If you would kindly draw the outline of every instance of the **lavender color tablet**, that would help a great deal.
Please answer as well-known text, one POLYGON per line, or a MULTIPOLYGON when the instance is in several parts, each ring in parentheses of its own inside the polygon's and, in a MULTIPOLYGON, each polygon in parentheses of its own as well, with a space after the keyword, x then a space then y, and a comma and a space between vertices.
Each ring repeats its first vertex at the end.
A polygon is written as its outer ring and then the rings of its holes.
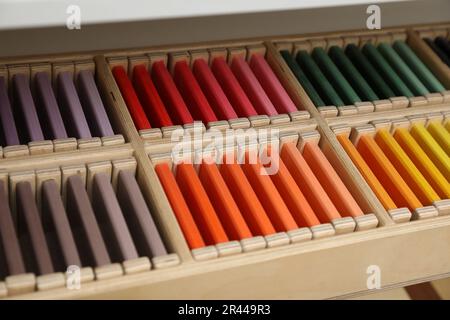
POLYGON ((111 260, 107 251, 105 243, 103 239, 95 216, 82 180, 79 176, 73 176, 67 179, 67 211, 70 223, 75 232, 79 235, 76 239, 83 261, 87 265, 100 266, 110 264, 111 260))
POLYGON ((62 139, 68 137, 58 105, 52 87, 49 75, 44 72, 37 72, 34 79, 38 111, 41 118, 42 122, 46 124, 43 128, 45 134, 48 139, 62 139))
POLYGON ((4 77, 0 77, 0 128, 2 131, 4 142, 6 146, 16 145, 20 144, 18 133, 16 127, 10 102, 9 100, 4 77))
POLYGON ((92 136, 84 113, 73 82, 73 74, 70 72, 62 72, 58 74, 57 82, 58 92, 58 100, 65 123, 69 136, 79 138, 91 138, 92 136))
POLYGON ((9 205, 4 183, 0 180, 0 245, 2 245, 4 253, 6 259, 6 263, 8 271, 8 275, 22 274, 26 272, 25 267, 13 221, 9 205))
POLYGON ((28 78, 23 74, 17 74, 13 76, 14 101, 15 111, 16 116, 21 119, 22 124, 25 128, 26 132, 23 136, 24 142, 35 141, 40 141, 44 140, 44 136, 41 127, 34 102, 32 97, 28 78))
POLYGON ((41 187, 42 189, 42 207, 43 225, 51 232, 55 233, 57 241, 57 247, 59 248, 59 252, 63 259, 64 269, 71 265, 81 266, 81 262, 67 216, 59 191, 59 187, 54 180, 48 180, 43 183, 41 187))
POLYGON ((93 183, 93 192, 92 196, 94 209, 97 215, 103 235, 107 243, 109 243, 111 248, 110 252, 113 262, 121 262, 125 260, 138 258, 138 254, 127 226, 122 212, 109 179, 107 175, 103 173, 98 173, 94 176, 93 183))
POLYGON ((36 265, 36 271, 39 275, 53 273, 54 270, 51 258, 46 239, 37 207, 35 201, 30 182, 25 181, 17 183, 16 188, 16 202, 19 225, 19 229, 24 231, 20 233, 27 233, 30 242, 36 265))
POLYGON ((109 120, 104 106, 95 82, 93 74, 90 70, 82 70, 78 76, 78 90, 81 102, 89 124, 92 134, 99 137, 106 136, 112 136, 114 133, 109 120))
POLYGON ((133 237, 141 255, 146 256, 155 257, 168 254, 151 215, 135 178, 129 171, 123 171, 119 171, 117 195, 119 202, 124 213, 133 237))

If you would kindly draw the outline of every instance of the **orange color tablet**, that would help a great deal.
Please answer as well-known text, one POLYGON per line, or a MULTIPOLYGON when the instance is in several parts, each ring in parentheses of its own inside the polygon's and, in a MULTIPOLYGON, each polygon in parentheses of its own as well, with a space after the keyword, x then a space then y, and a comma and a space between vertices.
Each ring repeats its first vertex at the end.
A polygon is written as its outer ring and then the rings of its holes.
POLYGON ((217 165, 213 163, 210 164, 205 162, 200 165, 199 173, 199 177, 210 199, 214 206, 223 226, 231 240, 239 240, 252 237, 252 234, 228 188, 218 169, 217 165))
POLYGON ((397 208, 397 207, 392 199, 386 191, 383 186, 377 178, 372 171, 353 144, 347 137, 346 135, 338 135, 337 138, 340 143, 352 161, 373 191, 385 209, 389 210, 397 208))
POLYGON ((298 226, 303 227, 311 227, 320 224, 320 222, 307 200, 298 186, 282 160, 279 158, 278 169, 277 173, 270 176, 274 184, 290 211, 298 226))
POLYGON ((162 163, 155 166, 155 170, 157 174, 172 208, 182 231, 190 248, 193 249, 204 247, 205 245, 204 241, 197 226, 186 202, 179 188, 172 172, 167 163, 162 163))
POLYGON ((249 153, 247 153, 245 162, 242 166, 243 170, 254 190, 269 216, 275 228, 278 232, 293 230, 299 228, 289 211, 281 196, 277 190, 270 177, 266 174, 263 173, 267 171, 261 163, 252 164, 248 163, 249 153))
POLYGON ((179 187, 190 209, 207 245, 217 244, 230 241, 216 213, 214 208, 209 199, 192 164, 181 163, 177 165, 176 172, 176 179, 179 187))
POLYGON ((339 212, 341 216, 347 216, 356 217, 361 216, 364 214, 359 206, 356 202, 351 194, 325 156, 317 144, 311 142, 307 142, 304 147, 303 152, 303 156, 310 167, 339 212))
POLYGON ((272 224, 265 210, 251 186, 239 164, 235 163, 229 164, 224 163, 220 167, 220 172, 247 223, 253 235, 268 235, 276 233, 275 229, 272 224))
POLYGON ((322 223, 328 223, 333 220, 341 218, 340 214, 314 174, 313 172, 294 143, 285 143, 281 149, 281 158, 316 214, 319 219, 322 223))

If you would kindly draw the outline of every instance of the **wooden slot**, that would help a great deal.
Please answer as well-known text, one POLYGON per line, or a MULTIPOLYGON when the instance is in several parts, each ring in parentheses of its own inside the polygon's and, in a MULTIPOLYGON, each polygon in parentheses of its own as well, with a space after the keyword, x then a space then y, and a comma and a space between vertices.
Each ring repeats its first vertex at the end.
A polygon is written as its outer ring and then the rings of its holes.
POLYGON ((309 41, 298 41, 300 42, 295 42, 293 45, 293 55, 295 55, 299 52, 297 51, 306 50, 307 52, 311 52, 312 48, 313 48, 311 42, 309 41))
POLYGON ((233 47, 227 49, 227 57, 226 59, 229 65, 231 65, 234 59, 237 58, 241 58, 245 60, 246 60, 247 56, 247 52, 246 48, 242 47, 233 47))
POLYGON ((117 186, 118 178, 120 171, 125 170, 135 176, 137 168, 137 164, 135 158, 130 158, 126 159, 122 159, 114 160, 112 162, 112 173, 111 180, 114 190, 117 190, 117 186))
POLYGON ((267 49, 265 45, 259 44, 257 45, 250 45, 246 46, 247 52, 247 60, 250 60, 254 54, 258 54, 264 57, 266 54, 267 49))
POLYGON ((13 173, 9 174, 9 193, 11 208, 13 216, 13 220, 16 226, 18 226, 17 208, 16 193, 16 187, 18 183, 22 182, 26 182, 30 183, 33 194, 35 194, 36 186, 36 182, 35 175, 34 171, 29 171, 25 172, 13 173))
POLYGON ((106 175, 108 177, 109 181, 111 181, 112 171, 112 166, 111 162, 107 161, 102 162, 90 163, 86 166, 87 168, 87 172, 86 189, 91 199, 93 199, 92 196, 93 183, 95 175, 98 173, 102 173, 106 175))
POLYGON ((42 184, 46 181, 51 180, 55 181, 55 182, 60 193, 62 189, 61 186, 61 172, 59 168, 57 169, 44 169, 36 170, 35 174, 36 178, 36 196, 38 208, 41 208, 42 202, 41 204, 42 196, 42 184))
POLYGON ((188 52, 173 52, 175 53, 170 53, 168 57, 168 61, 167 66, 169 70, 173 75, 174 73, 174 68, 177 63, 178 62, 182 61, 186 62, 189 67, 190 63, 190 59, 191 57, 188 52))
POLYGON ((147 54, 148 58, 149 68, 150 71, 152 68, 154 63, 157 62, 162 61, 165 66, 167 66, 168 60, 168 55, 164 53, 158 53, 157 52, 153 53, 147 54))
POLYGON ((86 187, 87 175, 86 165, 72 165, 70 166, 62 166, 61 169, 61 177, 62 195, 64 203, 66 201, 67 191, 67 181, 71 176, 78 175, 81 179, 83 186, 86 187))
POLYGON ((326 38, 326 40, 327 45, 326 48, 327 52, 332 46, 344 47, 344 39, 341 37, 330 37, 326 38))
POLYGON ((149 60, 147 56, 130 56, 132 57, 128 57, 128 75, 131 80, 133 77, 134 70, 136 66, 141 65, 145 66, 145 69, 149 71, 149 60))
POLYGON ((73 75, 71 76, 74 77, 74 74, 75 68, 73 63, 58 63, 56 64, 52 64, 52 81, 55 88, 57 88, 57 79, 60 73, 65 72, 69 72, 73 75))
POLYGON ((93 60, 79 60, 81 61, 76 61, 74 64, 74 70, 75 76, 79 76, 79 72, 86 70, 90 71, 95 74, 95 64, 93 60))

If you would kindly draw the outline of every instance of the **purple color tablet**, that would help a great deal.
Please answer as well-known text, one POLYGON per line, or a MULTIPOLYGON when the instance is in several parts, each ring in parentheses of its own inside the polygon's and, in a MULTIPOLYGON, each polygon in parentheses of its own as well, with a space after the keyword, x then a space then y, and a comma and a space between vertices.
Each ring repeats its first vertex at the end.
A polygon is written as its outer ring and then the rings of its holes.
POLYGON ((11 105, 9 100, 4 77, 0 77, 0 129, 2 130, 2 134, 4 141, 5 146, 18 145, 21 143, 20 142, 14 119, 12 110, 11 105))
POLYGON ((40 275, 53 273, 54 269, 49 250, 46 239, 37 207, 35 201, 35 197, 32 191, 31 184, 25 180, 16 184, 16 203, 19 226, 19 234, 28 236, 32 251, 34 255, 34 261, 36 265, 36 272, 40 275))
POLYGON ((110 264, 111 260, 107 251, 105 243, 103 239, 95 216, 82 180, 79 176, 75 175, 67 179, 67 211, 70 223, 74 231, 78 247, 79 248, 84 265, 95 266, 100 266, 110 264))
POLYGON ((41 127, 34 102, 32 97, 28 78, 23 74, 15 74, 12 79, 14 92, 14 99, 15 113, 17 117, 21 119, 22 123, 21 123, 25 128, 26 132, 23 136, 24 142, 35 141, 40 141, 44 140, 44 136, 41 127))
POLYGON ((121 207, 127 220, 128 226, 132 234, 140 254, 145 256, 155 257, 168 254, 167 252, 142 194, 135 178, 131 172, 123 170, 119 172, 118 181, 117 196, 121 207))
POLYGON ((60 107, 69 136, 79 138, 91 138, 92 136, 84 113, 73 82, 73 74, 70 72, 62 72, 58 74, 57 82, 58 92, 58 100, 60 107))
POLYGON ((43 128, 45 134, 48 139, 62 139, 68 137, 58 105, 52 87, 49 75, 44 72, 36 73, 34 80, 37 104, 39 115, 43 124, 47 124, 43 128))
POLYGON ((94 78, 93 73, 89 70, 82 70, 78 76, 78 90, 81 102, 89 124, 92 134, 97 137, 110 136, 114 135, 114 133, 109 120, 98 90, 94 78))
POLYGON ((98 173, 94 176, 93 183, 93 190, 92 199, 96 199, 93 202, 93 206, 98 219, 103 236, 105 240, 110 246, 110 254, 113 262, 121 262, 125 260, 138 258, 138 254, 134 244, 120 207, 108 176, 103 173, 98 173))
POLYGON ((26 272, 25 266, 21 252, 9 205, 4 183, 0 180, 0 245, 2 245, 4 254, 6 259, 6 264, 8 271, 8 275, 13 275, 22 274, 26 272))
POLYGON ((42 208, 43 224, 45 229, 55 234, 56 236, 58 250, 63 260, 64 269, 71 265, 81 266, 81 262, 70 225, 67 216, 59 191, 59 187, 54 180, 48 180, 42 183, 42 208))

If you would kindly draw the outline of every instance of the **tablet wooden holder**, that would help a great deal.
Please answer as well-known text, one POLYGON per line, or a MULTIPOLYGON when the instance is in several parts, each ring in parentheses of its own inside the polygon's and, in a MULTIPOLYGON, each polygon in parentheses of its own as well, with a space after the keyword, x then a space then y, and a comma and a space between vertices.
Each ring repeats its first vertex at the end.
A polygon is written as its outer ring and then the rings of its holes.
MULTIPOLYGON (((52 75, 67 66, 76 72, 80 66, 94 67, 98 86, 114 128, 123 137, 118 144, 97 140, 89 150, 82 147, 83 141, 70 141, 70 147, 58 150, 56 142, 45 142, 48 153, 32 151, 34 146, 19 147, 18 153, 0 147, 0 179, 7 179, 10 188, 18 176, 35 179, 41 176, 41 169, 53 169, 60 173, 62 167, 76 165, 86 168, 86 163, 111 162, 134 158, 137 166, 136 177, 167 248, 175 257, 167 268, 150 268, 150 262, 146 259, 145 267, 132 269, 138 271, 127 273, 124 264, 105 271, 103 277, 101 270, 86 269, 80 290, 69 290, 64 287, 64 276, 60 274, 41 278, 28 274, 18 279, 0 280, 0 296, 10 298, 156 298, 160 299, 249 298, 321 298, 344 297, 369 292, 367 280, 370 267, 374 265, 382 270, 381 288, 398 287, 445 277, 450 273, 450 255, 448 236, 450 232, 450 216, 444 215, 410 221, 408 214, 387 212, 376 197, 338 142, 335 133, 371 123, 372 127, 381 120, 392 126, 399 121, 438 116, 449 121, 450 105, 448 91, 439 96, 410 100, 403 98, 339 108, 316 109, 278 52, 279 49, 297 50, 301 44, 307 47, 386 40, 391 41, 397 37, 414 41, 411 33, 421 29, 450 29, 445 25, 386 29, 379 32, 357 31, 221 42, 128 50, 7 59, 0 60, 0 75, 7 75, 21 69, 30 74, 43 64, 52 75), (236 53, 248 57, 252 50, 265 51, 266 58, 299 109, 298 113, 273 117, 259 116, 254 119, 242 119, 208 124, 201 130, 251 127, 279 129, 282 139, 302 140, 306 133, 316 129, 319 146, 365 213, 373 213, 378 221, 378 227, 343 234, 313 237, 324 230, 310 230, 312 239, 295 242, 287 235, 282 245, 269 247, 267 239, 253 239, 246 250, 246 244, 234 243, 226 248, 211 247, 203 252, 192 252, 188 247, 153 167, 156 161, 167 161, 166 155, 174 144, 170 140, 172 128, 154 129, 138 132, 135 127, 111 72, 111 67, 120 63, 130 73, 134 65, 141 63, 151 66, 153 61, 164 60, 169 67, 178 59, 190 61, 199 55, 209 59, 215 55, 222 55, 228 59, 236 53), (219 254, 223 250, 228 250, 229 255, 219 254)), ((441 81, 450 79, 449 73, 438 62, 428 63, 436 58, 419 43, 417 51, 423 51, 422 57, 441 81)), ((186 125, 183 130, 189 133, 190 127, 186 125)))

